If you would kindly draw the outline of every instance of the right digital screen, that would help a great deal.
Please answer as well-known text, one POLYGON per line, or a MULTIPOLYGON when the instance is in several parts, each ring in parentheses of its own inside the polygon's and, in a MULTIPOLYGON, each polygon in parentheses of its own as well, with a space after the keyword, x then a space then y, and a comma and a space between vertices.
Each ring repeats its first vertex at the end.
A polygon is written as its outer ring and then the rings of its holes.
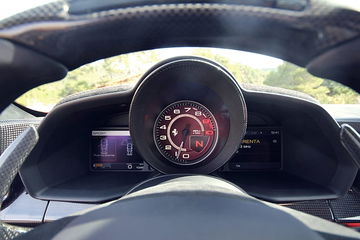
POLYGON ((228 162, 224 168, 224 171, 251 170, 258 170, 281 169, 282 165, 282 132, 280 127, 248 127, 246 134, 241 143, 240 147, 232 159, 228 162))

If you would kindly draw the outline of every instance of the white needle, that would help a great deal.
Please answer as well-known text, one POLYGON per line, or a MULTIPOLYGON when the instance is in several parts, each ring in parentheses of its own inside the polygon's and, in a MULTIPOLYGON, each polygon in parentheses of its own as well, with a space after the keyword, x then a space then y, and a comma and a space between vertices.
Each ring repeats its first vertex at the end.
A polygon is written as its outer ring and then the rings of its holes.
POLYGON ((175 159, 179 159, 180 153, 181 153, 184 142, 185 141, 182 141, 177 153, 177 158, 175 159))

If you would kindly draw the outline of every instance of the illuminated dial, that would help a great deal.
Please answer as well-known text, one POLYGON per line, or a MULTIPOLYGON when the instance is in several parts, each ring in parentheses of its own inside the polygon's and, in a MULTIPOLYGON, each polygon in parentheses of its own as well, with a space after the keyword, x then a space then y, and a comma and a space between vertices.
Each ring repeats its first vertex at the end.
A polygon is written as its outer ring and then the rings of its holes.
POLYGON ((193 101, 179 101, 168 106, 161 112, 156 121, 154 127, 154 138, 156 146, 165 158, 174 163, 182 165, 190 165, 198 163, 204 160, 213 150, 216 145, 218 138, 218 129, 216 121, 212 113, 205 106, 193 101))

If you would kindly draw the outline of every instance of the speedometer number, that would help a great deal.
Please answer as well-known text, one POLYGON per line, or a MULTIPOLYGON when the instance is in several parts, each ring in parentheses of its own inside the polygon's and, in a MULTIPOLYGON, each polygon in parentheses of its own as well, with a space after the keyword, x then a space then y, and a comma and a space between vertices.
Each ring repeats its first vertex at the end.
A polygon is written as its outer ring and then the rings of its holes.
POLYGON ((218 129, 215 117, 213 115, 206 107, 196 102, 190 101, 180 101, 167 106, 160 114, 157 119, 154 126, 154 138, 156 146, 162 155, 171 162, 182 165, 190 165, 198 163, 206 159, 206 157, 214 150, 218 137, 218 129))

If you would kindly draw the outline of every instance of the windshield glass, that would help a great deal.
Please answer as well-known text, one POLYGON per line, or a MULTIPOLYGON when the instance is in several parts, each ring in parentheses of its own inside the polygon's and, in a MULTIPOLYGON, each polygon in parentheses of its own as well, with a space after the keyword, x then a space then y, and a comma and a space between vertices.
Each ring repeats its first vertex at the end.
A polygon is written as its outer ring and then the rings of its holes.
POLYGON ((191 55, 204 57, 215 61, 221 64, 231 72, 240 84, 246 88, 248 84, 260 86, 267 86, 276 87, 298 91, 307 94, 315 99, 322 104, 356 104, 357 109, 359 109, 360 104, 360 95, 349 88, 336 82, 315 77, 308 73, 305 69, 275 58, 247 52, 232 50, 209 48, 170 48, 166 49, 159 49, 125 54, 97 61, 83 66, 70 72, 64 80, 40 86, 26 93, 16 100, 16 102, 34 110, 46 112, 50 110, 63 98, 70 95, 88 90, 96 89, 110 86, 121 85, 125 88, 132 88, 146 71, 152 66, 162 60, 176 56, 191 55))

